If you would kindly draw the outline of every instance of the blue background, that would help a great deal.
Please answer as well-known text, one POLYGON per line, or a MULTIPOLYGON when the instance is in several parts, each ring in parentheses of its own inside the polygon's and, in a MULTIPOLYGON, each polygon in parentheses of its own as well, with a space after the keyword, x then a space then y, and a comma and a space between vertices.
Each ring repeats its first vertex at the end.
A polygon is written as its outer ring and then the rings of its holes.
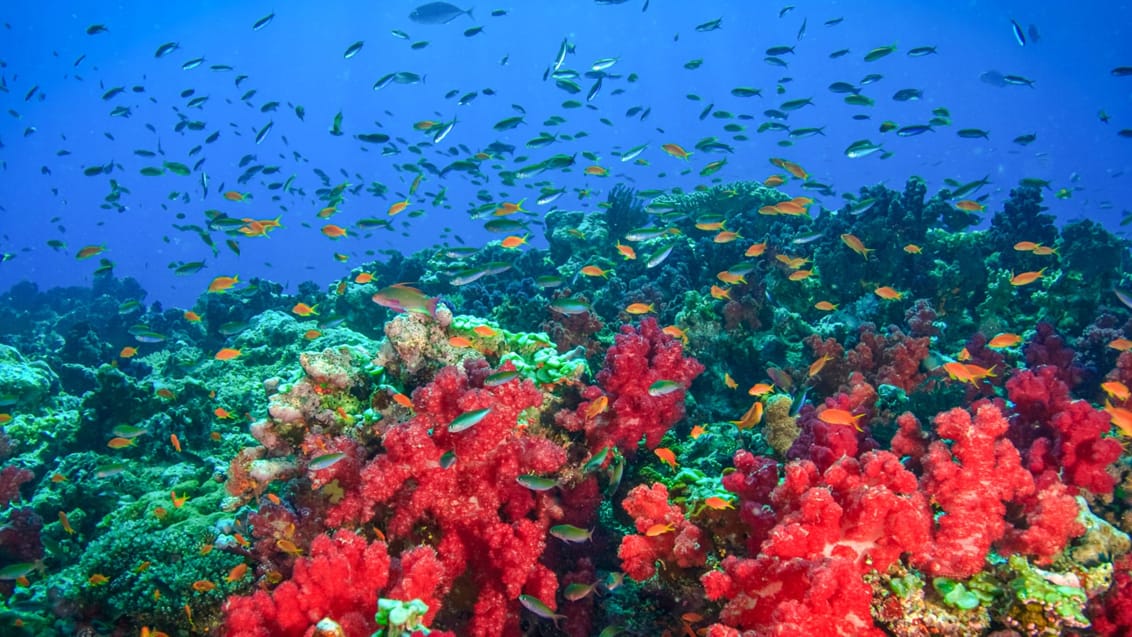
MULTIPOLYGON (((1046 203, 1061 220, 1090 217, 1115 230, 1129 202, 1132 141, 1116 133, 1132 127, 1132 77, 1113 77, 1111 68, 1132 65, 1131 11, 1127 3, 993 2, 801 2, 780 18, 784 3, 651 0, 606 6, 580 1, 456 4, 476 10, 445 25, 416 24, 407 17, 416 2, 35 2, 7 3, 0 11, 4 91, 0 119, 0 250, 15 256, 0 266, 0 290, 27 278, 43 287, 89 283, 100 258, 77 262, 73 256, 83 245, 104 244, 118 275, 139 278, 152 300, 188 307, 217 275, 262 276, 293 287, 307 278, 326 285, 388 249, 410 251, 459 239, 476 246, 497 238, 469 214, 482 188, 498 203, 526 198, 534 222, 553 206, 534 206, 539 184, 571 189, 553 205, 593 211, 617 182, 643 189, 667 189, 781 174, 767 159, 785 156, 841 194, 879 182, 899 190, 912 174, 927 178, 931 194, 949 177, 963 183, 990 176, 988 215, 1022 177, 1050 180, 1046 203), (401 167, 423 159, 440 166, 482 150, 494 140, 517 146, 516 154, 482 162, 482 181, 461 172, 426 176, 411 208, 425 214, 392 218, 396 229, 356 231, 351 224, 362 217, 383 217, 390 203, 405 198, 414 175, 401 167), (212 232, 220 251, 216 258, 194 233, 175 230, 173 223, 204 225, 208 208, 261 220, 281 215, 284 227, 267 238, 240 239, 241 257, 227 249, 222 232, 212 232), (591 108, 563 110, 564 99, 583 100, 592 80, 581 79, 582 93, 571 96, 542 78, 564 37, 577 47, 564 66, 583 72, 598 58, 618 57, 591 108), (336 184, 385 184, 388 195, 349 194, 331 222, 349 228, 351 236, 335 242, 320 234, 317 167, 336 184), (597 153, 609 177, 584 176, 582 155, 571 171, 552 171, 505 186, 497 172, 581 150, 597 153), (825 127, 824 134, 779 146, 786 133, 755 133, 767 109, 807 96, 815 103, 790 114, 790 127, 825 127), (879 123, 925 124, 937 106, 949 108, 954 125, 912 138, 878 133, 879 123), (163 159, 192 165, 202 157, 211 186, 204 196, 199 175, 144 177, 138 171, 163 159), (877 101, 872 108, 847 105, 826 87, 837 80, 857 84, 869 72, 885 76, 862 91, 877 101), (687 163, 663 153, 660 144, 677 143, 688 149, 711 134, 734 146, 734 154, 694 153, 687 163), (238 186, 239 159, 248 153, 281 171, 238 186), (459 123, 438 147, 411 125, 419 120, 452 120, 459 123), (426 83, 371 89, 377 78, 398 70, 427 75, 426 83), (860 138, 878 142, 893 155, 848 159, 844 148, 860 138), (522 146, 541 131, 589 136, 534 151, 522 146), (989 85, 978 77, 989 70, 1032 78, 1035 87, 989 85), (122 196, 123 212, 101 207, 112 177, 131 192, 122 196), (1040 30, 1041 40, 1019 47, 1011 32, 1011 19, 1040 30), (797 46, 783 69, 763 62, 767 47, 797 46), (168 265, 204 259, 208 266, 197 275, 176 277, 168 265), (524 107, 526 125, 498 133, 492 124, 518 113, 512 105, 524 107), (265 184, 292 176, 298 192, 275 199, 265 184), (698 119, 707 103, 752 120, 698 119), (615 153, 644 143, 646 165, 619 161, 615 153), (179 113, 207 123, 205 131, 174 133, 179 113), (179 93, 190 88, 210 98, 201 109, 187 109, 179 93), (871 48, 894 44, 897 52, 870 64, 861 59, 871 48), (395 138, 387 145, 363 144, 353 134, 382 132, 395 138), (746 125, 749 141, 735 141, 722 128, 728 121, 746 125), (908 87, 925 91, 920 101, 895 102, 891 94, 908 87), (110 176, 84 177, 84 167, 120 163, 110 176), (451 90, 481 94, 466 107, 444 97, 451 90), (762 88, 762 97, 738 98, 728 92, 737 85, 762 88), (710 179, 698 175, 708 162, 726 158, 727 165, 710 179), (988 129, 990 140, 958 138, 960 128, 988 129), (217 130, 221 138, 192 158, 187 152, 217 130), (911 58, 905 53, 917 46, 937 46, 939 55, 911 58), (164 42, 179 42, 179 50, 158 60, 153 53, 164 42), (343 137, 328 134, 334 114, 343 112, 343 137), (223 190, 251 193, 248 203, 227 202, 223 190), (645 121, 624 114, 637 104, 653 110, 645 121), (358 39, 366 43, 358 56, 344 60, 343 51, 358 39), (722 29, 697 33, 694 26, 721 17, 722 29), (265 29, 252 32, 253 22, 274 11, 276 17, 265 29), (432 208, 433 195, 447 186, 447 205, 432 208), (159 149, 165 158, 137 157, 133 149, 159 149), (254 133, 274 121, 270 135, 257 146, 254 133), (1025 148, 1011 140, 1030 132, 1038 139, 1025 148), (186 72, 181 63, 202 55, 206 63, 186 72), (568 121, 555 128, 541 123, 556 113, 568 121), (115 85, 127 90, 108 102, 101 96, 115 85), (130 118, 108 115, 118 105, 131 107, 130 118), (87 36, 91 24, 105 24, 110 32, 87 36), (260 113, 260 105, 280 101, 278 112, 260 113), (46 246, 50 238, 66 241, 65 251, 46 246), (295 117, 293 104, 305 106, 306 122, 295 117), (463 31, 477 24, 484 32, 467 38, 463 31), (852 53, 834 60, 828 54, 844 47, 852 53), (212 64, 230 64, 234 71, 211 71, 212 64), (391 36, 393 28, 409 33, 410 41, 391 36), (1071 190, 1068 200, 1053 197, 1061 187, 1071 190), (704 60, 696 71, 683 68, 693 59, 704 60), (1113 118, 1107 125, 1097 117, 1102 108, 1113 118), (250 88, 258 92, 247 103, 239 99, 250 88), (335 260, 333 252, 351 255, 347 264, 335 260), (189 193, 187 204, 170 192, 189 193)), ((788 194, 816 196, 794 182, 782 187, 788 194)), ((815 197, 827 208, 844 205, 837 197, 815 197)))

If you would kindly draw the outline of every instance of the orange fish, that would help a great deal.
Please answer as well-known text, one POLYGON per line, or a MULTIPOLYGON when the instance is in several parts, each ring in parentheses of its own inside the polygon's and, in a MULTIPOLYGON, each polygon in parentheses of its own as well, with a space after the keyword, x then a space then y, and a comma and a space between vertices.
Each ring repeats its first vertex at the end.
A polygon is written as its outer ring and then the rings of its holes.
POLYGON ((1011 333, 1002 333, 997 335, 987 343, 987 347, 994 349, 999 349, 1013 347, 1019 344, 1023 340, 1019 335, 1011 333))
POLYGON ((347 231, 346 229, 334 224, 328 224, 321 227, 321 232, 326 236, 333 239, 336 239, 347 236, 347 231))
POLYGON ((498 334, 496 330, 486 325, 478 325, 471 330, 479 336, 486 338, 494 337, 498 334))
POLYGON ((968 361, 971 359, 971 355, 969 351, 966 347, 963 347, 960 352, 956 356, 957 360, 962 361, 968 361))
POLYGON ((717 300, 730 300, 730 295, 729 290, 715 285, 710 286, 710 293, 713 298, 717 300))
POLYGON ((208 293, 221 293, 233 287, 239 281, 238 276, 219 276, 214 278, 210 283, 208 287, 208 293))
POLYGON ((718 496, 710 496, 704 500, 704 504, 709 508, 715 510, 734 509, 733 504, 728 500, 718 496))
POLYGON ((284 538, 276 539, 276 546, 282 551, 288 554, 297 556, 302 554, 302 550, 290 540, 284 538))
POLYGON ((1110 415, 1111 423, 1118 428, 1123 436, 1127 437, 1132 436, 1132 410, 1112 405, 1106 400, 1104 411, 1110 415))
POLYGON ((104 585, 109 582, 109 578, 101 573, 96 573, 88 578, 88 584, 92 586, 99 586, 104 585))
POLYGON ((861 239, 852 234, 845 233, 840 235, 841 240, 852 250, 863 257, 866 260, 868 260, 868 253, 876 250, 865 247, 861 239))
POLYGON ((223 348, 214 355, 215 360, 226 361, 235 359, 241 355, 241 350, 233 348, 223 348))
POLYGON ((972 212, 980 212, 986 209, 984 205, 972 200, 967 199, 961 200, 955 203, 955 207, 961 210, 972 212))
POLYGON ((773 385, 766 383, 756 383, 748 390, 748 394, 752 396, 761 396, 773 391, 774 387, 773 385))
POLYGON ((922 248, 918 245, 910 243, 904 246, 903 249, 906 253, 911 254, 922 254, 922 248))
POLYGON ((119 354, 119 358, 131 358, 135 356, 138 351, 136 347, 128 346, 123 347, 119 354))
POLYGON ((606 411, 608 407, 608 398, 606 395, 602 395, 595 399, 587 406, 585 414, 587 419, 592 419, 606 411))
POLYGON ((588 265, 581 268, 581 273, 587 276, 608 278, 612 270, 606 270, 594 265, 588 265))
POLYGON ((60 483, 65 482, 68 480, 66 476, 57 472, 52 474, 50 479, 54 483, 60 483))
POLYGON ((162 520, 167 515, 167 511, 164 507, 158 506, 154 510, 154 515, 158 520, 162 520))
POLYGON ((780 175, 775 174, 770 176, 764 180, 763 185, 769 188, 774 188, 781 185, 786 181, 784 177, 780 175))
POLYGON ((688 342, 688 338, 685 332, 677 326, 673 325, 674 326, 668 326, 662 329, 662 332, 674 338, 679 339, 685 344, 688 342))
POLYGON ((597 165, 592 165, 586 167, 583 171, 586 175, 603 177, 608 176, 608 169, 597 165))
POLYGON ((850 426, 855 427, 857 431, 863 431, 858 422, 865 414, 854 415, 847 410, 836 408, 826 408, 817 414, 818 419, 827 424, 833 425, 850 426))
POLYGON ((205 593, 210 591, 216 588, 216 585, 212 582, 208 580, 196 580, 192 585, 192 589, 198 592, 205 593))
POLYGON ((1018 274, 1013 276, 1010 280, 1010 284, 1014 286, 1020 286, 1027 285, 1036 281, 1043 276, 1045 268, 1038 271, 1031 271, 1018 274))
POLYGON ((624 259, 629 260, 634 260, 637 258, 635 250, 630 246, 622 244, 619 240, 615 247, 624 259))
POLYGON ((706 432, 706 428, 702 425, 694 425, 690 432, 690 437, 693 439, 697 439, 706 432))
POLYGON ((246 563, 240 563, 231 569, 226 579, 230 583, 238 581, 242 579, 246 575, 248 568, 246 563))
POLYGON ((777 213, 792 216, 799 216, 807 213, 806 207, 793 201, 785 201, 777 203, 774 207, 777 213))
POLYGON ((307 317, 313 315, 317 315, 317 304, 313 307, 301 302, 296 304, 291 308, 292 313, 302 317, 307 317))
POLYGON ((195 323, 201 321, 202 319, 198 314, 190 310, 188 310, 183 313, 183 317, 186 321, 195 323))
POLYGON ((833 360, 832 356, 826 354, 814 361, 810 366, 808 370, 808 377, 813 377, 821 372, 829 361, 833 360))
POLYGON ((76 533, 69 521, 67 514, 63 511, 59 511, 58 516, 60 523, 64 531, 68 534, 72 535, 76 533))
POLYGON ((248 197, 243 193, 236 191, 227 191, 223 193, 224 199, 234 202, 243 202, 248 197))
POLYGON ((171 491, 171 499, 175 508, 181 508, 189 498, 188 494, 186 493, 181 496, 176 495, 175 491, 171 491))
POLYGON ((706 222, 696 223, 695 226, 698 229, 704 231, 718 231, 724 229, 724 221, 715 221, 713 222, 706 222))
POLYGON ((776 205, 764 205, 758 209, 758 214, 762 215, 773 216, 778 215, 779 211, 776 205))
POLYGON ((775 259, 792 269, 796 269, 800 268, 810 261, 808 258, 802 257, 792 257, 782 254, 775 255, 775 259))
POLYGON ((676 468, 677 464, 676 456, 671 449, 664 447, 659 447, 654 449, 654 453, 660 460, 674 469, 676 468))
POLYGON ((512 235, 503 239, 501 243, 501 247, 507 249, 517 249, 521 246, 528 243, 526 234, 522 237, 512 235))
POLYGON ((812 269, 800 269, 793 272, 788 276, 788 280, 793 281, 799 281, 804 280, 810 278, 814 274, 812 269))
POLYGON ((521 206, 525 202, 525 198, 516 203, 504 202, 495 209, 493 216, 505 216, 517 213, 518 212, 528 212, 521 206))
POLYGON ((666 143, 660 147, 668 154, 677 158, 687 160, 691 154, 678 144, 672 143, 666 143))
POLYGON ((1017 251, 1033 251, 1042 245, 1039 243, 1028 241, 1021 241, 1014 244, 1013 249, 1017 251))
POLYGON ((904 297, 904 293, 896 290, 889 286, 882 286, 875 289, 874 293, 879 297, 886 300, 898 300, 904 297))
POLYGON ((401 393, 394 393, 392 397, 395 402, 401 406, 409 409, 413 409, 413 404, 411 399, 407 396, 401 393))
POLYGON ((156 395, 164 399, 168 400, 172 400, 176 398, 175 393, 171 390, 167 388, 161 388, 156 391, 156 395))
POLYGON ((757 257, 762 256, 767 248, 767 242, 761 242, 763 243, 753 244, 745 250, 744 256, 749 257, 757 257))
POLYGON ((1039 245, 1033 250, 1032 254, 1039 256, 1043 256, 1056 255, 1057 251, 1054 247, 1044 246, 1039 245))
POLYGON ((354 278, 354 282, 358 284, 364 284, 372 282, 374 280, 374 276, 371 273, 361 272, 354 278))
POLYGON ((335 214, 337 210, 335 206, 329 206, 324 208, 323 208, 318 212, 316 216, 323 219, 329 218, 335 214))
POLYGON ((764 415, 764 404, 760 401, 755 401, 739 420, 729 421, 741 430, 752 428, 760 423, 764 415))
POLYGON ((112 449, 123 449, 129 447, 136 446, 136 440, 131 438, 115 437, 108 441, 107 446, 112 449))
POLYGON ((1132 340, 1121 337, 1118 338, 1114 339, 1108 343, 1108 347, 1121 352, 1132 350, 1132 340))
POLYGON ((735 274, 725 270, 717 273, 717 279, 725 283, 733 285, 736 284, 746 284, 747 282, 744 276, 740 274, 735 274))
POLYGON ((822 301, 818 302, 814 304, 814 308, 823 311, 831 311, 836 310, 838 306, 828 301, 822 301))
POLYGON ((655 309, 654 304, 637 303, 633 303, 625 308, 625 312, 632 315, 640 315, 648 313, 655 313, 655 309))
POLYGON ((724 377, 724 383, 727 388, 733 390, 737 388, 738 386, 737 382, 731 377, 729 373, 725 372, 724 377))
POLYGON ((174 432, 170 436, 170 442, 176 452, 180 453, 182 450, 181 444, 178 437, 174 432))
POLYGON ((76 254, 76 259, 83 260, 90 258, 102 253, 107 249, 103 246, 95 245, 91 245, 81 248, 76 254))
POLYGON ((964 383, 977 384, 965 364, 958 362, 948 362, 942 366, 951 379, 964 383))
POLYGON ((770 162, 776 166, 785 170, 798 179, 806 180, 809 175, 800 165, 791 161, 779 158, 771 158, 770 162))
POLYGON ((228 419, 232 417, 230 413, 225 409, 221 407, 216 407, 213 412, 216 417, 220 419, 228 419))
POLYGON ((1119 381, 1108 381, 1101 384, 1101 387, 1108 396, 1122 402, 1127 401, 1132 394, 1126 385, 1119 381))
POLYGON ((452 347, 463 348, 470 348, 474 346, 471 341, 465 337, 461 336, 454 336, 449 338, 449 343, 452 347))
POLYGON ((205 556, 211 553, 214 548, 214 545, 210 543, 206 543, 201 546, 198 553, 202 556, 205 556))
POLYGON ((730 243, 741 237, 738 232, 723 230, 713 237, 713 242, 717 244, 723 244, 730 243))
POLYGON ((282 504, 282 500, 277 494, 273 493, 268 493, 266 496, 269 501, 277 506, 282 504))
POLYGON ((398 214, 404 211, 410 204, 409 198, 401 201, 395 202, 388 207, 387 213, 390 217, 398 214))
POLYGON ((645 534, 648 537, 654 537, 675 531, 674 525, 670 523, 658 523, 653 525, 652 525, 646 529, 645 534))

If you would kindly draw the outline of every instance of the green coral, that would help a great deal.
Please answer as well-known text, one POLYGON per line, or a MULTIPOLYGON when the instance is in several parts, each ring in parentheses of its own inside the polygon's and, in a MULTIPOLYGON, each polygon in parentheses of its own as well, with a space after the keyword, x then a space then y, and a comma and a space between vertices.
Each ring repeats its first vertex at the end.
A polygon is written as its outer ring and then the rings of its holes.
POLYGON ((589 371, 583 352, 570 351, 561 355, 546 333, 513 332, 502 328, 497 324, 477 317, 460 315, 452 318, 452 328, 456 333, 473 334, 476 327, 488 327, 495 333, 491 337, 475 336, 486 351, 500 353, 499 364, 511 362, 520 374, 538 384, 556 384, 578 380, 589 371))
POLYGON ((1018 629, 1025 629, 1029 635, 1047 635, 1052 636, 1066 634, 1066 629, 1089 627, 1090 623, 1083 611, 1087 601, 1086 593, 1077 577, 1071 573, 1060 573, 1039 569, 1020 556, 1014 555, 1008 559, 1005 573, 1009 578, 1007 586, 1012 597, 1000 620, 1008 626, 1018 629))
POLYGON ((378 610, 375 616, 375 621, 379 628, 371 637, 406 637, 410 635, 428 635, 431 631, 421 623, 422 618, 428 613, 428 606, 420 599, 405 601, 380 598, 378 602, 378 610))
POLYGON ((973 610, 983 605, 993 602, 999 590, 992 577, 985 573, 980 573, 965 581, 960 581, 942 577, 934 578, 932 582, 933 587, 947 605, 960 610, 973 610))

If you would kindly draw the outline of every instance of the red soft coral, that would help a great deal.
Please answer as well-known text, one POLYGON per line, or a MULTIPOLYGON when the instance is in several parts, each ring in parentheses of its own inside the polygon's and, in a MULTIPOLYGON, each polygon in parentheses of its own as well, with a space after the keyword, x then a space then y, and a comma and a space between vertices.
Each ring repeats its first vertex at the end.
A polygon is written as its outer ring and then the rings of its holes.
POLYGON ((682 508, 669 502, 667 488, 660 482, 651 486, 641 485, 633 488, 622 503, 623 508, 633 518, 638 534, 624 536, 618 554, 625 574, 639 582, 655 575, 657 560, 682 568, 701 566, 705 563, 709 540, 701 529, 685 518, 682 508), (657 533, 658 527, 668 529, 657 533))
POLYGON ((604 367, 596 377, 598 385, 585 388, 581 394, 585 401, 573 412, 560 412, 557 417, 560 425, 571 430, 584 430, 589 448, 595 452, 614 444, 628 455, 634 454, 642 437, 648 449, 654 449, 668 430, 684 416, 685 391, 704 368, 697 360, 684 356, 682 342, 664 333, 653 318, 647 317, 637 329, 625 324, 606 354, 604 367), (657 380, 673 381, 682 386, 675 391, 654 395, 648 390, 657 380), (590 410, 593 403, 604 396, 608 403, 608 409, 590 410))
POLYGON ((1021 465, 1021 458, 1013 445, 1003 437, 1009 425, 1000 410, 992 404, 985 402, 977 406, 974 420, 967 411, 958 408, 939 414, 934 420, 939 437, 953 441, 950 447, 942 441, 933 441, 923 462, 925 470, 923 486, 943 512, 936 525, 932 550, 916 557, 915 563, 933 577, 967 578, 982 570, 989 550, 1006 532, 1006 503, 1019 497, 1033 494, 1035 489, 1032 477, 1021 465))
POLYGON ((323 618, 329 618, 340 624, 348 637, 366 637, 376 629, 373 618, 378 597, 388 581, 390 561, 384 542, 369 542, 351 531, 341 530, 333 538, 322 534, 311 543, 310 556, 296 561, 292 577, 269 593, 261 590, 247 597, 235 596, 229 598, 226 608, 225 634, 231 637, 283 637, 304 635, 323 618))
POLYGON ((887 452, 868 452, 860 460, 843 457, 822 474, 811 461, 795 461, 786 466, 784 480, 769 497, 780 517, 755 559, 727 556, 722 563, 723 570, 706 573, 701 579, 708 599, 730 599, 719 616, 724 624, 753 631, 752 635, 884 635, 874 627, 870 615, 871 589, 862 576, 874 568, 884 571, 903 554, 922 551, 929 539, 931 512, 913 474, 904 469, 896 456, 887 452))
POLYGON ((443 566, 442 589, 445 593, 460 576, 469 575, 479 593, 468 633, 472 635, 501 635, 518 620, 518 595, 529 589, 543 591, 558 587, 554 574, 539 563, 545 548, 550 525, 564 516, 554 497, 546 492, 536 492, 518 483, 521 474, 554 475, 566 464, 566 451, 556 444, 525 429, 526 411, 541 406, 543 395, 530 381, 515 379, 494 387, 482 387, 482 374, 473 362, 467 371, 454 367, 443 368, 430 384, 413 392, 416 415, 407 422, 390 426, 383 439, 385 450, 362 468, 360 484, 331 509, 327 519, 356 523, 382 518, 386 535, 393 540, 435 542, 443 566), (466 431, 451 432, 448 425, 462 413, 490 408, 488 415, 466 431), (443 469, 439 460, 446 452, 454 452, 456 465, 443 469))

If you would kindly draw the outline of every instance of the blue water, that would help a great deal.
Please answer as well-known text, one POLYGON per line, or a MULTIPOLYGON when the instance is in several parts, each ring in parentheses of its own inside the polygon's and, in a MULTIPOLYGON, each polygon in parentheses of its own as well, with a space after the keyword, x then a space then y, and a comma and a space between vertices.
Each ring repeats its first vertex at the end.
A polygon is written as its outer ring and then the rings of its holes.
POLYGON ((912 174, 924 177, 933 193, 949 178, 964 183, 990 176, 991 185, 976 194, 994 211, 1023 176, 1050 181, 1045 202, 1061 220, 1091 217, 1114 229, 1128 206, 1132 141, 1116 133, 1132 127, 1132 77, 1114 77, 1112 68, 1132 65, 1128 3, 1103 3, 1103 9, 1050 2, 802 2, 780 17, 786 3, 634 1, 608 6, 582 1, 474 4, 474 14, 442 25, 417 24, 407 17, 417 2, 7 3, 0 9, 4 115, 0 116, 0 252, 11 255, 0 267, 0 290, 26 278, 42 286, 89 284, 101 258, 111 259, 116 275, 137 277, 153 300, 188 307, 216 275, 264 276, 293 288, 304 279, 326 284, 390 249, 406 252, 442 243, 479 245, 495 238, 468 211, 486 202, 527 200, 532 243, 539 244, 539 219, 552 207, 595 210, 613 184, 626 183, 640 189, 688 189, 715 181, 760 180, 779 171, 767 159, 781 156, 799 163, 836 194, 824 197, 788 185, 788 194, 813 196, 827 209, 844 205, 840 195, 879 181, 897 189, 912 174), (353 228, 362 217, 385 217, 390 203, 406 198, 414 174, 403 167, 424 160, 439 167, 481 151, 495 140, 516 146, 516 153, 481 162, 482 176, 427 174, 408 211, 392 219, 395 230, 353 228), (599 94, 583 109, 562 109, 563 100, 584 100, 593 80, 580 78, 581 94, 570 95, 542 78, 564 37, 576 48, 563 67, 584 72, 599 58, 617 57, 599 94), (283 227, 266 238, 240 238, 237 257, 214 230, 215 255, 193 231, 176 230, 174 224, 204 226, 210 208, 238 218, 270 219, 280 215, 283 227), (824 127, 824 133, 780 147, 786 133, 756 133, 767 109, 807 96, 815 103, 790 114, 790 127, 824 127), (599 157, 505 186, 498 174, 561 153, 587 152, 599 157), (877 132, 881 122, 925 124, 936 107, 948 108, 953 124, 912 138, 877 132), (335 218, 320 220, 316 167, 349 190, 335 218), (877 101, 874 107, 849 106, 826 87, 834 81, 857 83, 870 72, 884 77, 861 91, 877 101), (690 150, 699 139, 714 135, 735 148, 733 154, 696 152, 685 162, 663 153, 660 144, 677 143, 690 150), (138 171, 166 160, 201 166, 189 176, 143 177, 138 171), (437 146, 413 122, 459 119, 450 135, 437 146), (371 89, 377 78, 401 70, 425 75, 425 83, 371 89), (879 143, 892 155, 847 159, 846 146, 863 138, 879 143), (1034 80, 1033 85, 996 87, 979 79, 989 69, 1034 80), (540 131, 586 137, 536 150, 523 148, 540 131), (279 170, 238 185, 241 158, 279 170), (764 63, 767 47, 794 45, 785 69, 764 63), (551 206, 533 206, 540 185, 570 190, 551 206), (1018 45, 1010 22, 1036 26, 1041 40, 1018 45), (646 142, 645 165, 619 161, 616 153, 646 142), (202 260, 208 265, 196 275, 175 277, 169 265, 202 260), (334 242, 318 230, 328 221, 346 228, 351 236, 334 242), (862 61, 868 50, 895 43, 897 52, 874 62, 862 61), (892 94, 907 87, 923 90, 921 101, 895 102, 892 94), (87 244, 107 247, 97 258, 76 262, 75 253, 87 244), (492 124, 520 113, 527 124, 499 133, 492 124), (389 144, 362 144, 353 135, 377 132, 392 136, 389 144), (729 122, 746 125, 748 141, 736 141, 722 127, 729 122), (181 116, 207 124, 202 131, 173 131, 181 116), (707 105, 750 120, 698 117, 707 105), (989 130, 989 139, 963 139, 955 133, 964 127, 989 130), (738 98, 728 92, 737 85, 760 88, 762 97, 738 98), (220 195, 229 189, 252 194, 251 201, 233 204, 220 195), (104 206, 113 178, 123 189, 117 206, 104 206), (726 158, 728 163, 711 178, 698 175, 709 162, 726 158), (186 108, 188 88, 210 99, 200 108, 186 108), (582 175, 582 168, 595 163, 611 170, 607 178, 582 175), (83 176, 84 169, 113 162, 111 175, 83 176), (935 45, 939 54, 912 58, 908 49, 935 45), (328 134, 337 112, 343 113, 343 136, 328 134), (354 41, 365 41, 359 55, 344 60, 343 53, 354 41), (166 41, 180 46, 160 60, 153 53, 166 41), (637 105, 652 109, 646 120, 624 114, 637 105), (266 187, 294 175, 288 194, 266 187), (695 26, 719 18, 721 29, 697 33, 695 26), (473 103, 457 107, 458 95, 480 91, 473 103), (275 19, 255 32, 252 23, 274 11, 275 19), (271 121, 274 127, 260 145, 254 135, 271 121), (134 149, 159 150, 164 157, 137 157, 134 149), (201 67, 182 71, 183 62, 204 56, 201 67), (389 189, 383 197, 367 192, 375 181, 389 189), (1024 134, 1037 134, 1028 147, 1011 141, 1024 134), (119 105, 130 108, 130 118, 109 115, 119 105), (542 125, 553 114, 567 119, 561 126, 542 125), (126 91, 106 101, 101 96, 117 85, 126 91), (447 189, 443 205, 431 206, 441 187, 447 189), (93 24, 105 24, 107 33, 86 34, 93 24), (275 112, 260 112, 271 100, 281 103, 275 112), (307 114, 300 122, 292 106, 302 104, 307 114), (847 47, 849 55, 830 60, 830 53, 847 47), (476 25, 484 31, 468 38, 463 31, 476 25))

